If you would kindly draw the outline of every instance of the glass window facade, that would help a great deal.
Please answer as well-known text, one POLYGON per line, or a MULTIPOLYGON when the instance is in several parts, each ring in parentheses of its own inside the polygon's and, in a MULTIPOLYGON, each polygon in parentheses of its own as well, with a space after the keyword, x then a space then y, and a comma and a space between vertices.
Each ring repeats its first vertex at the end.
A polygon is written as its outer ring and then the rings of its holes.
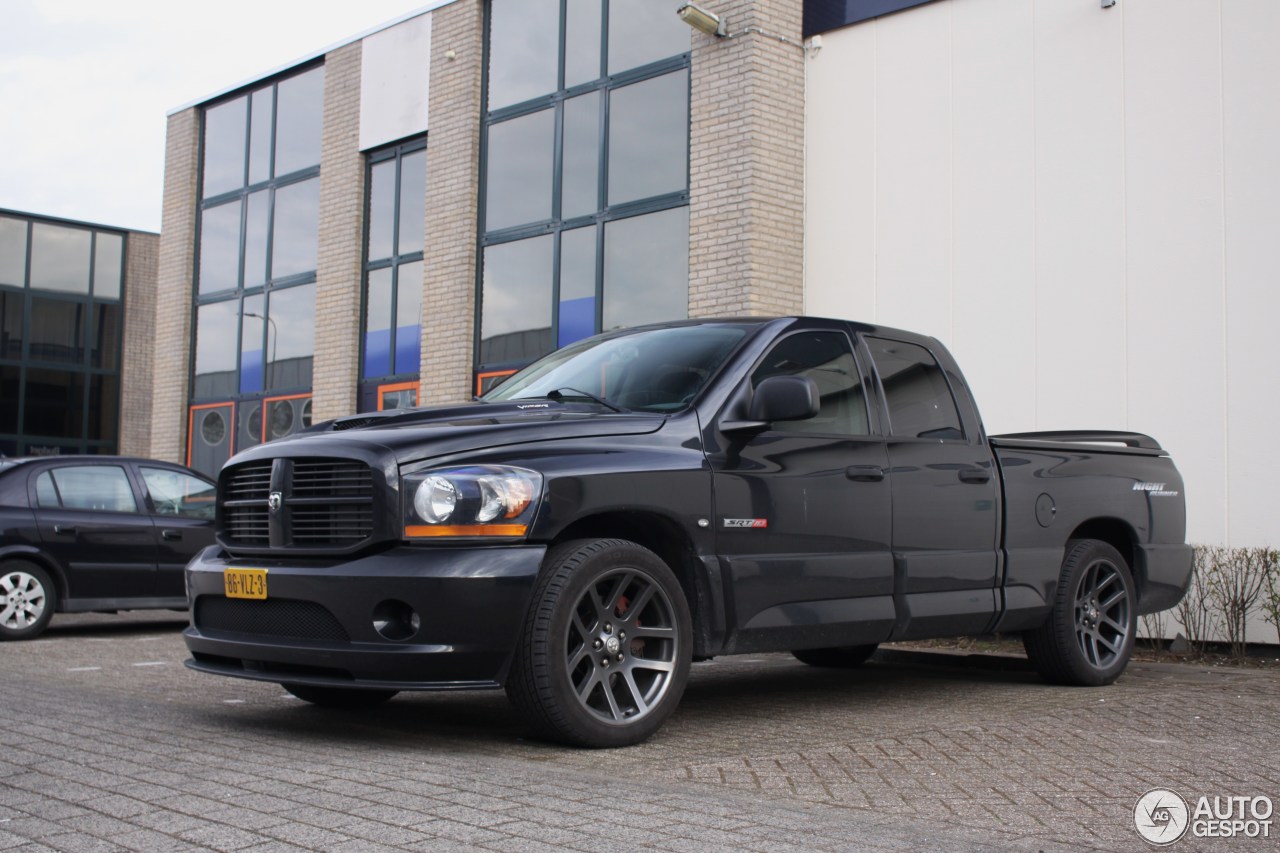
POLYGON ((324 67, 316 66, 255 88, 204 109, 201 157, 201 187, 196 294, 194 309, 194 361, 188 436, 189 461, 211 474, 235 450, 295 431, 309 423, 315 332, 315 301, 319 222, 319 184, 324 67), (264 422, 275 411, 275 425, 264 422))
POLYGON ((689 93, 690 29, 665 5, 647 0, 490 0, 486 93, 476 367, 478 387, 553 350, 603 329, 687 317, 689 93))
POLYGON ((113 453, 117 451, 127 234, 79 224, 0 211, 0 401, 0 454, 113 453))
POLYGON ((424 280, 423 250, 425 222, 426 166, 426 139, 419 138, 371 154, 368 159, 364 295, 364 330, 361 365, 360 411, 372 411, 417 405, 416 389, 421 367, 421 321, 424 280))

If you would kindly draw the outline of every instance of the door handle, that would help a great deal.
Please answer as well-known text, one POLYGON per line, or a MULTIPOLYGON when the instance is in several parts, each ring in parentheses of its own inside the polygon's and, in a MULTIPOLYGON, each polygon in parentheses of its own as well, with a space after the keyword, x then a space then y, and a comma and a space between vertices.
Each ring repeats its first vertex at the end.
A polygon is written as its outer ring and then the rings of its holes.
POLYGON ((846 477, 856 482, 879 482, 883 480, 885 476, 885 472, 882 467, 874 465, 856 465, 850 466, 846 469, 846 477))
POLYGON ((181 531, 175 530, 162 530, 161 536, 164 540, 177 541, 182 539, 182 535, 181 531))
POLYGON ((76 534, 76 527, 72 525, 54 525, 54 532, 58 534, 71 535, 76 534))
POLYGON ((958 471, 958 477, 962 482, 972 484, 984 484, 990 481, 991 477, 990 471, 981 468, 971 467, 969 468, 963 468, 958 471))

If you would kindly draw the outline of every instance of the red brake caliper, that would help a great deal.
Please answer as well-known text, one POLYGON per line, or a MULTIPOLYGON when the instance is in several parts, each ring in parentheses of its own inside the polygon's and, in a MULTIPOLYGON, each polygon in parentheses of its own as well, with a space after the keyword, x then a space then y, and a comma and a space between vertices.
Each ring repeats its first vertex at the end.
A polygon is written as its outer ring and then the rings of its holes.
MULTIPOLYGON (((630 642, 631 655, 642 658, 645 644, 643 639, 639 638, 633 638, 630 642)), ((627 611, 630 601, 626 595, 620 595, 616 607, 615 614, 621 619, 627 611)), ((637 617, 635 621, 635 626, 640 628, 640 621, 637 617)))

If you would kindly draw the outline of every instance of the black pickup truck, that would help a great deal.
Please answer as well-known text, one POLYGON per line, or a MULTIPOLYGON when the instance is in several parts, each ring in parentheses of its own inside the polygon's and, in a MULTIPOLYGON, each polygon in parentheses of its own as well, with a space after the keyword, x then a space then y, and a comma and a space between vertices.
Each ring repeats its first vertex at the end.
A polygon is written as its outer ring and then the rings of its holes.
POLYGON ((1117 679, 1131 655, 1138 616, 1176 605, 1190 581, 1181 478, 1167 454, 1148 436, 1115 432, 1058 432, 987 437, 962 373, 938 340, 893 329, 815 317, 678 322, 608 333, 564 348, 531 365, 473 404, 350 416, 238 454, 222 470, 218 484, 217 542, 188 565, 190 667, 203 672, 275 682, 310 703, 351 708, 375 705, 399 691, 504 687, 529 727, 541 736, 590 747, 636 744, 656 731, 681 699, 692 660, 745 652, 786 651, 814 666, 858 666, 883 642, 991 632, 1019 633, 1042 676, 1062 684, 1101 685, 1117 679))

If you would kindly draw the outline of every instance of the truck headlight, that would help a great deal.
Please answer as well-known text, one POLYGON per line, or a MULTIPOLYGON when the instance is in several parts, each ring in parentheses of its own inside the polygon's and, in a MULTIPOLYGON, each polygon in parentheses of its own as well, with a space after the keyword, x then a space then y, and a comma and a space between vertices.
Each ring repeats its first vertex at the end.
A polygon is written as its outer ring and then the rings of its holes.
POLYGON ((448 537, 522 537, 526 535, 541 495, 542 477, 538 472, 509 466, 468 466, 416 472, 402 476, 403 523, 404 537, 409 540, 448 537))

